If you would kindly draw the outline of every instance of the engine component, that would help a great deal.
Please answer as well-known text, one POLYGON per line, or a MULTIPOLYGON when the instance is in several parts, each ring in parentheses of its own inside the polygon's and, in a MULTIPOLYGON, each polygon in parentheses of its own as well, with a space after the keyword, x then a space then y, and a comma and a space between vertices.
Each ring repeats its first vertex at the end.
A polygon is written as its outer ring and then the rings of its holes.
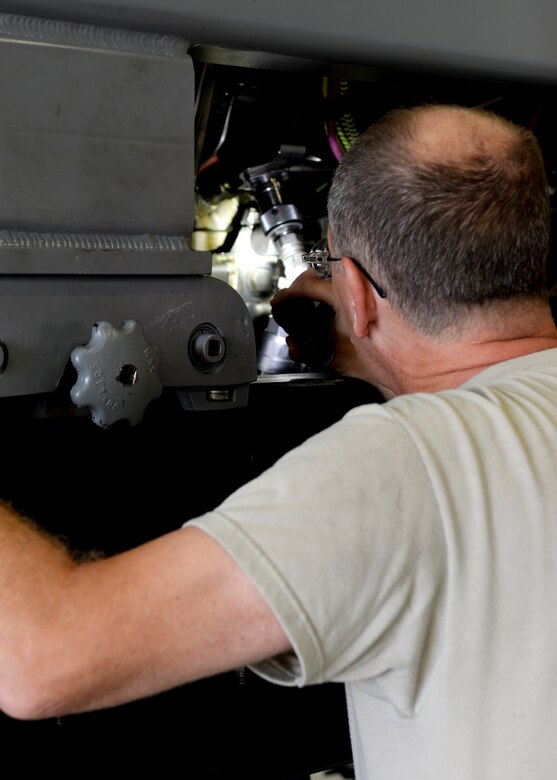
POLYGON ((291 178, 293 174, 318 172, 322 174, 323 167, 320 160, 306 156, 304 148, 283 146, 275 159, 266 164, 246 169, 244 176, 252 188, 261 211, 261 226, 265 235, 274 242, 283 267, 283 273, 286 285, 290 284, 304 269, 301 256, 305 246, 304 235, 304 223, 293 192, 291 178))
MULTIPOLYGON (((243 174, 245 180, 252 189, 260 210, 260 225, 265 237, 273 243, 281 266, 279 286, 285 287, 292 283, 297 276, 306 269, 301 258, 306 246, 304 220, 295 200, 291 179, 298 174, 323 174, 322 160, 307 155, 304 148, 293 146, 283 146, 275 159, 266 164, 249 168, 243 174)), ((295 373, 306 370, 308 366, 292 361, 288 353, 285 330, 270 317, 263 334, 258 360, 258 368, 263 373, 295 373)))

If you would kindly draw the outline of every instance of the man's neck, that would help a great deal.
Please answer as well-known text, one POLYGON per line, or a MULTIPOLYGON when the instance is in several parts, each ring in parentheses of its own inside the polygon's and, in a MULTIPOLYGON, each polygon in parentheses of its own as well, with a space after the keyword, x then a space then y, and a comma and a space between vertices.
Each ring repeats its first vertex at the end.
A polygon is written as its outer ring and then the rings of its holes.
POLYGON ((544 306, 517 307, 515 316, 502 318, 498 316, 479 318, 463 327, 459 335, 451 338, 432 338, 420 333, 398 318, 394 319, 380 344, 381 353, 385 356, 381 373, 376 384, 387 398, 413 392, 434 392, 458 387, 473 376, 492 365, 521 356, 557 347, 557 330, 549 309, 544 306))

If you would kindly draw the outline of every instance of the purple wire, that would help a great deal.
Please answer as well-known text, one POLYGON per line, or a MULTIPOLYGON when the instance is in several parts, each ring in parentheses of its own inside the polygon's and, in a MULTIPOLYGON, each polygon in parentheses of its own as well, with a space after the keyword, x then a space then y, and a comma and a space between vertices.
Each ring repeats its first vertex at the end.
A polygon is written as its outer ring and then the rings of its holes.
POLYGON ((329 120, 328 125, 328 137, 330 146, 333 153, 337 161, 341 161, 343 157, 343 153, 339 146, 334 134, 332 123, 329 120))

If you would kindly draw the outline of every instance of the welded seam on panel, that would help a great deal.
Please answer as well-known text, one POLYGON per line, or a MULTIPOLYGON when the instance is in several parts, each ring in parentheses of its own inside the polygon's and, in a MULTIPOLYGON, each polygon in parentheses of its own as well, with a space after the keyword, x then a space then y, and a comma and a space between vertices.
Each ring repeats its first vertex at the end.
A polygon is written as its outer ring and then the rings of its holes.
POLYGON ((187 56, 188 43, 183 39, 178 37, 104 27, 93 25, 46 19, 2 13, 0 17, 0 38, 4 38, 41 43, 93 49, 155 55, 167 57, 182 57, 187 56))
POLYGON ((13 249, 59 249, 77 251, 158 251, 181 252, 188 249, 188 244, 185 238, 181 236, 173 236, 144 234, 138 235, 100 234, 42 233, 2 230, 0 234, 0 249, 6 248, 13 249))

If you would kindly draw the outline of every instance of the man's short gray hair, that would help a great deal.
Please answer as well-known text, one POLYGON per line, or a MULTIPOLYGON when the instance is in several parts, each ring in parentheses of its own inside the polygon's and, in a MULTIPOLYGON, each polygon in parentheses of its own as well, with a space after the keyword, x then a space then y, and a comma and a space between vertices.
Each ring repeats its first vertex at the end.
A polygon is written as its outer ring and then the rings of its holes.
POLYGON ((487 112, 450 107, 468 117, 494 122, 496 143, 485 133, 487 141, 456 157, 439 148, 420 153, 420 132, 415 119, 439 108, 426 107, 393 111, 362 134, 345 155, 334 176, 328 200, 328 211, 335 252, 361 261, 387 292, 388 299, 411 324, 432 336, 456 325, 474 307, 505 300, 547 297, 546 274, 550 216, 548 188, 542 155, 534 133, 487 112))

